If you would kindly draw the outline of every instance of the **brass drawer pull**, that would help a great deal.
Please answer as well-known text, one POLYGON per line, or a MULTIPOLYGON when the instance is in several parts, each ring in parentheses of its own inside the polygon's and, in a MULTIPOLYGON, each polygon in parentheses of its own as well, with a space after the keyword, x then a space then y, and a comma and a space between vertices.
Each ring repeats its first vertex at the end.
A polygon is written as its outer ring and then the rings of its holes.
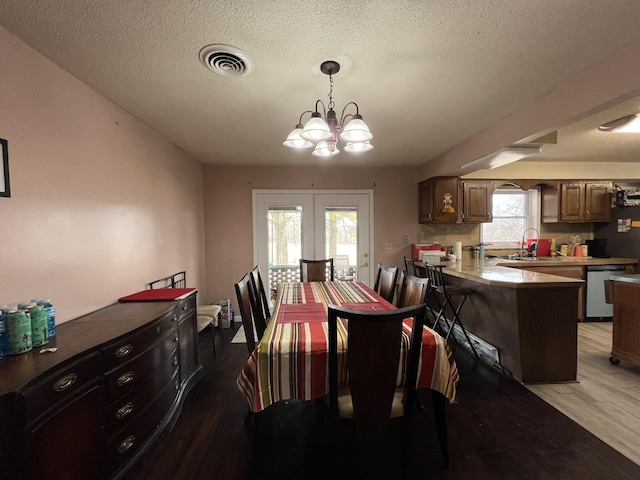
POLYGON ((177 322, 177 315, 174 314, 172 318, 172 321, 173 323, 177 322))
POLYGON ((135 436, 132 435, 128 437, 119 445, 118 449, 118 453, 122 454, 124 453, 134 445, 135 440, 135 436))
POLYGON ((125 417, 133 411, 133 405, 130 401, 118 409, 115 416, 117 419, 121 419, 125 417))
POLYGON ((188 304, 186 303, 184 303, 181 308, 183 311, 187 310, 188 306, 188 304))
POLYGON ((177 335, 173 338, 173 342, 176 343, 179 341, 179 337, 177 335))
POLYGON ((122 358, 126 356, 132 352, 133 351, 133 347, 129 344, 128 344, 121 347, 116 350, 115 355, 118 358, 122 358))
POLYGON ((118 378, 117 383, 118 386, 121 387, 127 384, 133 380, 135 375, 133 374, 135 373, 130 371, 123 374, 118 378))
POLYGON ((77 378, 76 374, 71 373, 66 375, 63 377, 57 380, 53 386, 53 390, 56 392, 62 392, 70 387, 76 382, 77 378))
POLYGON ((177 366, 179 363, 179 359, 176 357, 174 357, 172 364, 173 366, 177 366))

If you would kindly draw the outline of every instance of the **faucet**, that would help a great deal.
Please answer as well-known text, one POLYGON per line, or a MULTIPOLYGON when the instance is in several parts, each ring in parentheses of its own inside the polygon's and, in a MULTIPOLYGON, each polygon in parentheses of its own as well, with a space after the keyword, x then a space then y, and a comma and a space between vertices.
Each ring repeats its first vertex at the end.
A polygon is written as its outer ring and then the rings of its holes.
POLYGON ((521 256, 524 257, 528 256, 528 252, 526 247, 525 244, 525 237, 527 232, 531 230, 535 231, 536 233, 536 238, 535 236, 536 244, 536 249, 532 251, 532 256, 535 257, 537 256, 537 246, 539 242, 540 233, 539 232, 536 228, 528 228, 523 231, 522 235, 521 250, 521 256))

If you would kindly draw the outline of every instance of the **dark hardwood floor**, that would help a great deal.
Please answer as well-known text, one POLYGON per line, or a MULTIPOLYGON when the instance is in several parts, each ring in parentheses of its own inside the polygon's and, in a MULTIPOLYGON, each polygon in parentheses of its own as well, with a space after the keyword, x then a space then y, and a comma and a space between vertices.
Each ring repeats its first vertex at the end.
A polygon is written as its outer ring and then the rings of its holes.
MULTIPOLYGON (((230 343, 234 331, 225 330, 224 343, 217 334, 217 360, 213 360, 211 347, 202 349, 199 355, 204 366, 204 377, 189 395, 176 427, 155 445, 128 475, 131 480, 184 479, 194 480, 297 479, 400 479, 401 459, 399 432, 392 430, 376 442, 368 442, 365 448, 359 448, 353 431, 346 427, 330 432, 326 422, 318 421, 315 403, 294 400, 277 404, 256 415, 248 416, 248 405, 234 383, 247 357, 246 345, 230 343)), ((485 364, 476 361, 466 351, 454 351, 460 374, 457 404, 448 407, 448 428, 451 466, 444 469, 433 421, 429 391, 420 394, 426 410, 415 413, 411 447, 406 458, 408 479, 432 479, 640 479, 640 467, 597 438, 518 383, 507 378, 485 364)))

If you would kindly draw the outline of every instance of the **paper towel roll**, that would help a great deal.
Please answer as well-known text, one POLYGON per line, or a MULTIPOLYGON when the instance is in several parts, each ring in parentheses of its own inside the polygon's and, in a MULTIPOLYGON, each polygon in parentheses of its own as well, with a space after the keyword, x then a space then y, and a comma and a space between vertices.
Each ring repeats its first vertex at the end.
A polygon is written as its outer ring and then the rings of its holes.
POLYGON ((462 242, 458 241, 457 240, 454 244, 453 251, 457 258, 457 260, 461 260, 462 258, 462 242))

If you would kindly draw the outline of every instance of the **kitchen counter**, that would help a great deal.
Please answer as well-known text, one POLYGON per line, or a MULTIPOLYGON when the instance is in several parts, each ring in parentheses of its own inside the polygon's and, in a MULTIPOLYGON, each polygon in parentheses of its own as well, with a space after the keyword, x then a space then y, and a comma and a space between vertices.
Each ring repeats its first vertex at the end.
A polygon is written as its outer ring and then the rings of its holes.
POLYGON ((499 363, 504 373, 524 383, 576 382, 577 366, 577 327, 585 282, 581 272, 589 265, 625 265, 628 272, 633 272, 638 260, 625 258, 551 257, 532 261, 522 260, 491 259, 479 260, 464 259, 458 262, 442 262, 445 282, 472 290, 461 312, 461 318, 466 330, 495 347, 499 353, 499 363), (557 274, 546 273, 557 269, 557 274))
POLYGON ((583 284, 584 280, 524 270, 524 268, 575 266, 610 265, 624 265, 630 267, 637 265, 637 259, 616 257, 606 258, 578 257, 540 257, 535 260, 511 260, 496 258, 481 260, 468 260, 440 263, 445 266, 444 273, 454 277, 463 278, 485 284, 513 288, 532 288, 539 287, 546 288, 551 286, 562 287, 578 284, 583 284))
POLYGON ((614 275, 610 276, 610 280, 628 283, 640 284, 640 274, 626 274, 624 275, 614 275))

